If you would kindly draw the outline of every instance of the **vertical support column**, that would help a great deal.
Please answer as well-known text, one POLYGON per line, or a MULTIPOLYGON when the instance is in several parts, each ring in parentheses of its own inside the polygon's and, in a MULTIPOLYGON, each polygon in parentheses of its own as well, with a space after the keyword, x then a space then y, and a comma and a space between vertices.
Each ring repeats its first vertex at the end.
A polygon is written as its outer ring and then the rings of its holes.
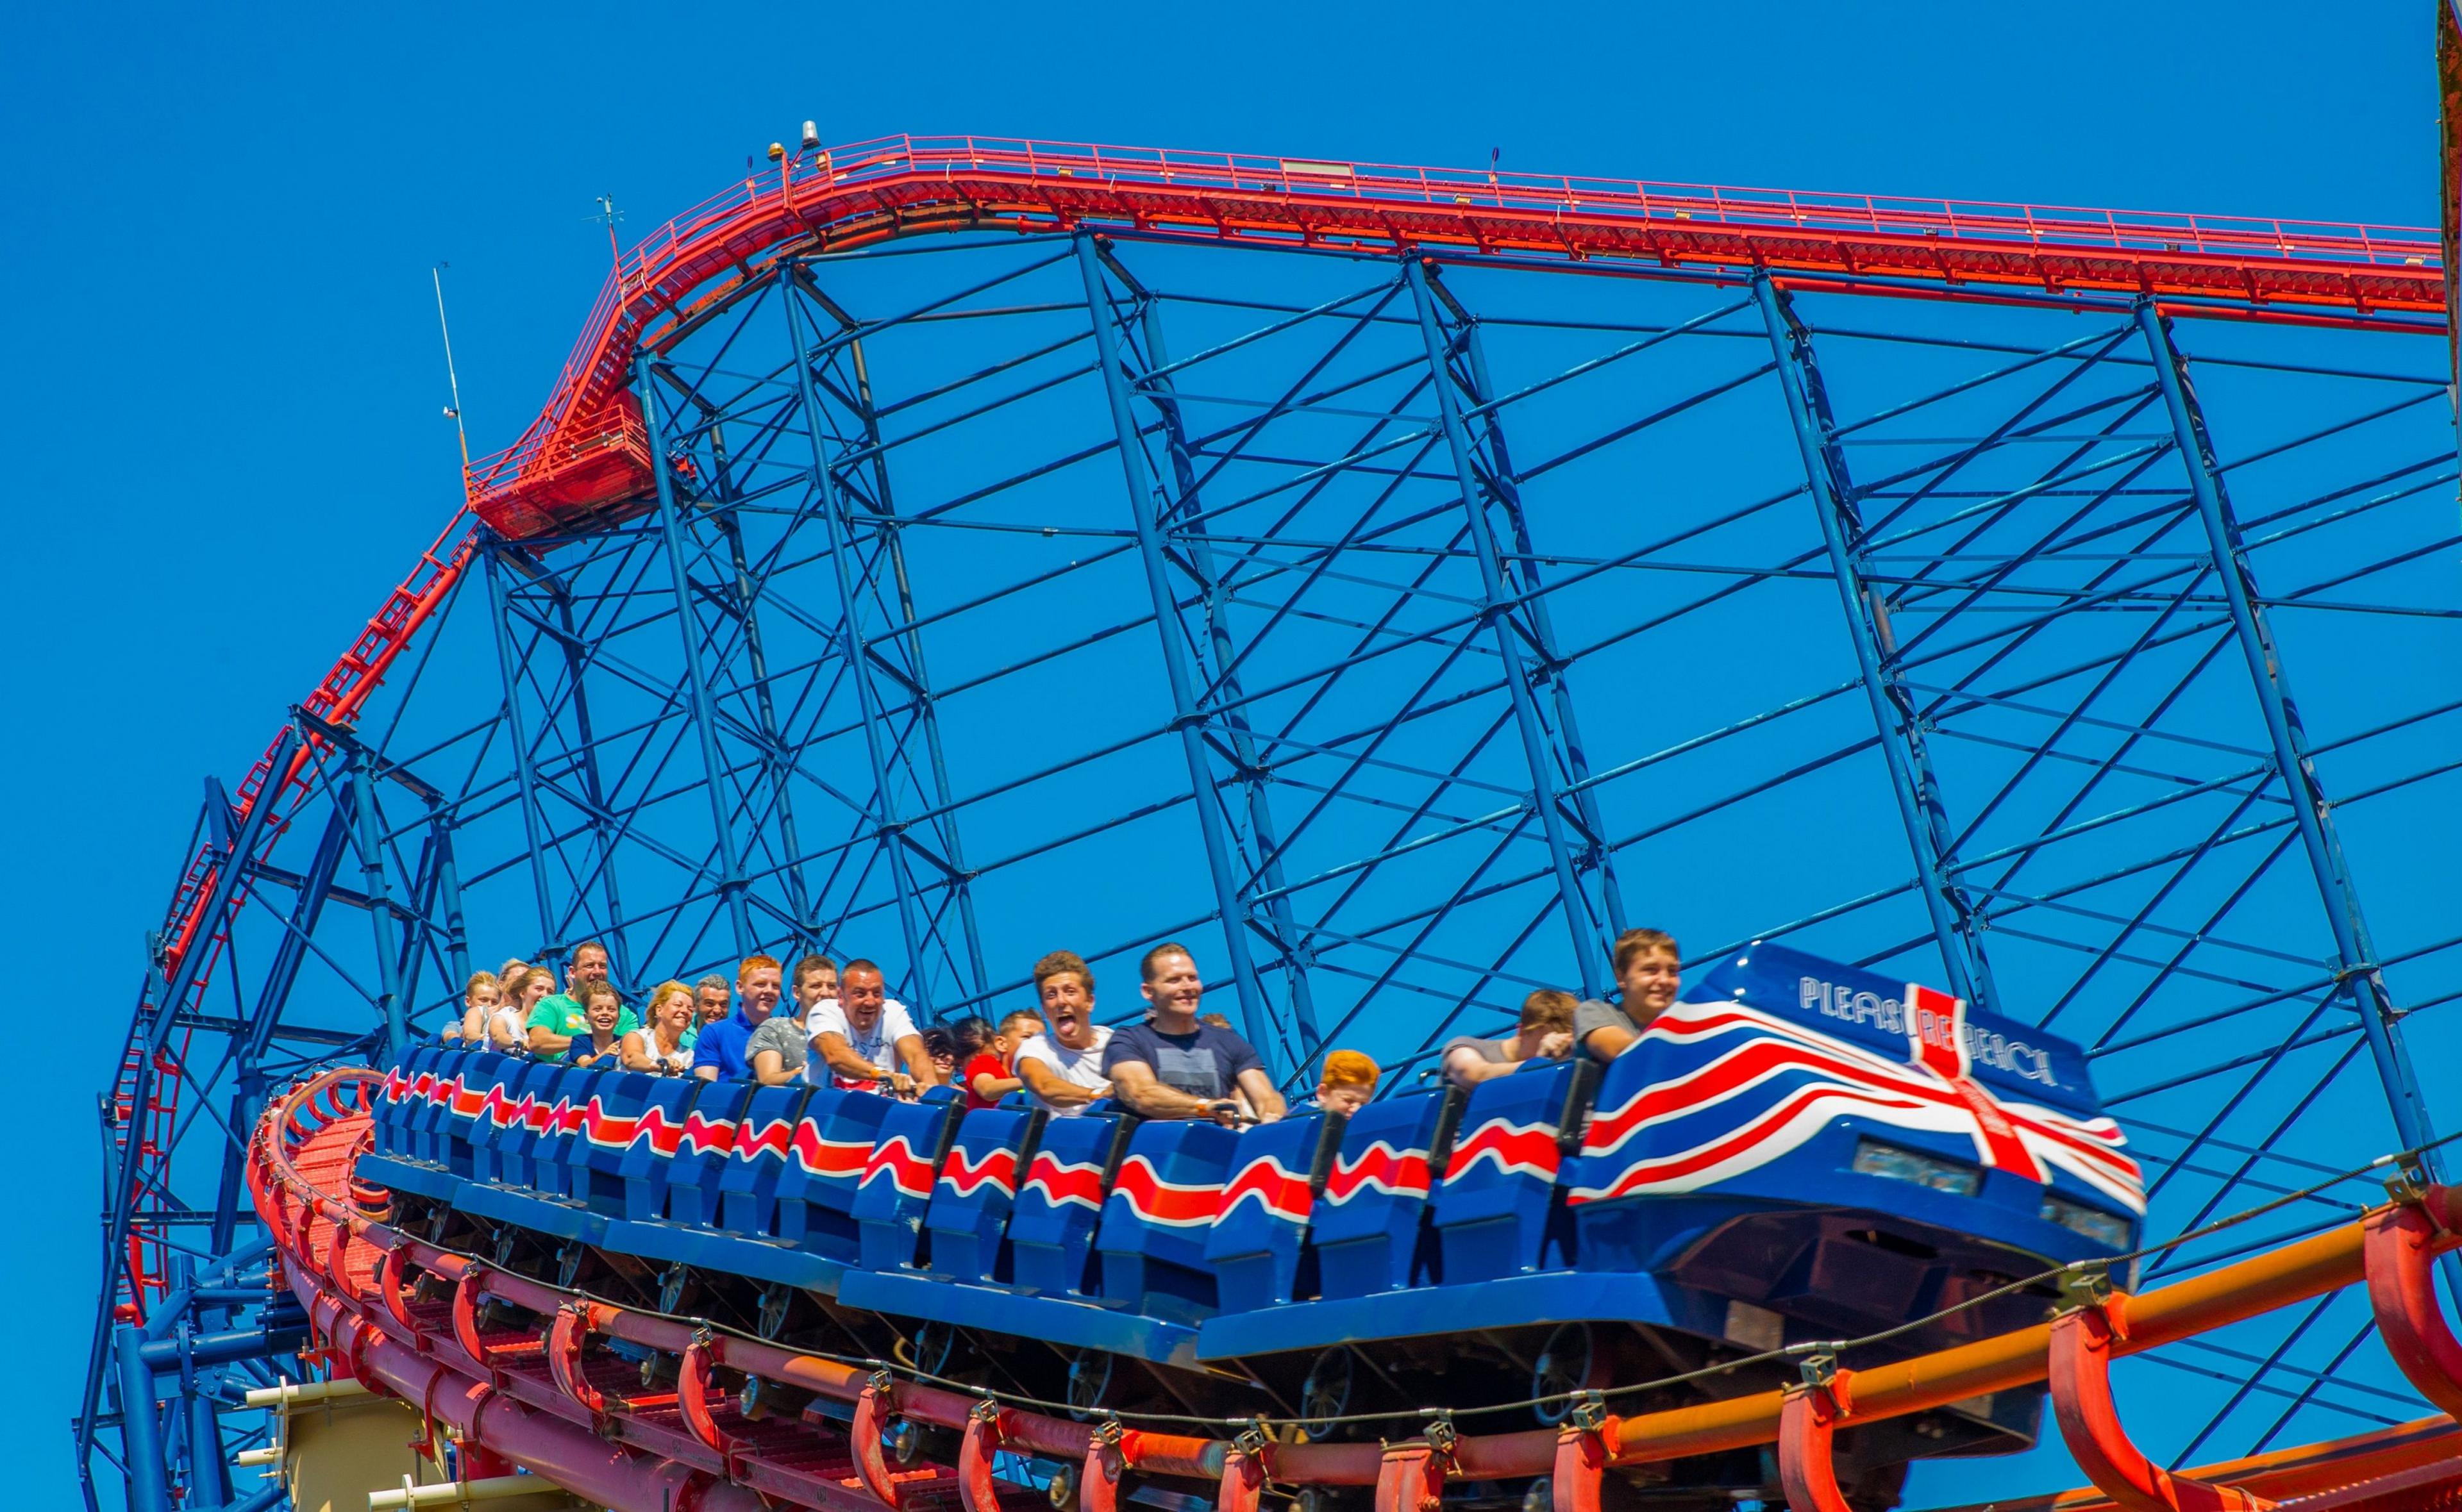
POLYGON ((1406 253, 1403 271, 1415 304, 1439 415, 1476 554, 1481 584, 1480 616, 1493 638, 1510 696, 1515 721, 1532 786, 1529 799, 1545 837, 1574 959, 1586 997, 1603 997, 1609 985, 1600 963, 1605 954, 1588 922, 1589 907, 1577 878, 1575 855, 1566 830, 1553 769, 1553 755, 1532 692, 1527 670, 1501 605, 1510 595, 1474 463, 1472 445, 1448 370, 1449 346, 1440 330, 1423 258, 1406 253))
POLYGON ((744 629, 745 656, 759 732, 766 745, 764 764, 770 773, 783 859, 779 874, 803 948, 818 949, 818 933, 803 871, 803 852, 790 796, 788 765, 767 751, 784 750, 785 743, 776 709, 755 601, 758 590, 752 578, 740 525, 731 512, 722 510, 714 520, 726 543, 735 579, 735 611, 744 629))
POLYGON ((1161 519, 1134 415, 1098 252, 1090 234, 1078 233, 1075 248, 1126 485, 1133 521, 1156 625, 1177 730, 1192 786, 1192 795, 1242 1010, 1244 1035, 1265 1060, 1267 1071, 1279 1082, 1290 1073, 1251 957, 1243 902, 1232 869, 1230 841, 1216 802, 1215 784, 1202 735, 1204 717, 1197 705, 1186 650, 1178 639, 1179 615, 1168 579, 1161 519))
MULTIPOLYGON (((307 941, 313 939, 353 829, 347 787, 334 788, 332 807, 289 915, 287 926, 273 949, 245 1028, 233 1039, 229 1128, 246 1130, 263 1108, 264 1081, 258 1069, 308 952, 307 941)), ((214 1254, 227 1253, 233 1245, 238 1214, 250 1203, 246 1184, 246 1150, 237 1142, 226 1141, 217 1205, 210 1229, 209 1247, 214 1254)))
MULTIPOLYGON (((2238 529, 2199 405, 2167 322, 2149 301, 2140 300, 2134 313, 2150 354, 2177 447, 2268 734, 2269 741, 2335 942, 2342 986, 2350 993, 2398 1134, 2409 1149, 2427 1146, 2436 1137, 2399 1028, 2400 1014, 2384 982, 2327 801, 2317 779, 2285 669, 2255 589, 2238 529)), ((2425 1156, 2431 1174, 2442 1172, 2441 1151, 2425 1156)))
POLYGON ((1883 754, 1915 865, 1918 882, 1954 992, 1986 1012, 2001 1012, 1980 937, 1984 924, 1954 878, 1954 838, 1910 695, 1891 661, 1894 647, 1882 594, 1868 585, 1859 505, 1835 435, 1835 425, 1809 334, 1797 320, 1785 296, 1763 273, 1752 283, 1778 363, 1777 370, 1883 754))
POLYGON ((383 829, 378 796, 377 758, 370 748, 353 740, 348 748, 358 854, 361 862, 362 888, 370 914, 377 954, 379 989, 378 1008, 385 1025, 384 1060, 399 1055, 407 1039, 400 981, 397 921, 383 862, 383 829))
POLYGON ((218 1512, 229 1502, 229 1466, 222 1441, 218 1405, 209 1378, 186 1395, 184 1405, 188 1424, 189 1494, 183 1503, 182 1512, 218 1512))
POLYGON ((170 1502, 164 1473, 164 1457, 152 1372, 142 1358, 143 1332, 134 1326, 120 1325, 114 1332, 115 1362, 120 1399, 124 1470, 127 1483, 129 1512, 169 1512, 170 1502))
MULTIPOLYGON (((139 1186, 139 1146, 148 1137, 145 1123, 155 1096, 155 1080, 177 1013, 211 953, 210 940, 222 932, 278 800, 270 786, 259 791, 223 861, 213 869, 213 882, 198 912, 199 927, 167 981, 159 967, 162 953, 159 936, 152 937, 147 988, 132 1019, 126 1123, 114 1123, 112 1095, 103 1095, 106 1211, 102 1227, 100 1293, 105 1303, 90 1338, 87 1378, 89 1391, 98 1393, 116 1343, 109 1302, 124 1275, 134 1291, 140 1289, 129 1250, 139 1186)), ((296 746, 296 732, 286 727, 266 758, 267 771, 284 773, 296 746)), ((91 1447, 92 1428, 80 1419, 80 1454, 91 1447)), ((161 1505, 159 1439, 153 1440, 158 1496, 152 1505, 161 1505)))
POLYGON ((696 627, 691 586, 684 551, 683 530, 667 457, 667 426, 646 354, 636 363, 635 387, 648 435, 651 464, 656 485, 659 520, 671 571, 691 715, 702 753, 721 873, 717 883, 729 921, 736 955, 750 955, 757 944, 745 897, 726 792, 726 784, 696 627))
POLYGON ((872 678, 871 652, 863 634, 853 555, 852 522, 846 517, 824 439, 824 416, 811 378, 806 332, 790 290, 781 298, 811 450, 813 486, 819 495, 831 561, 841 597, 843 650, 857 697, 875 790, 874 831, 896 892, 902 936, 908 952, 910 990, 928 1020, 932 1013, 925 948, 927 936, 908 864, 903 823, 897 817, 882 727, 881 705, 872 678))
MULTIPOLYGON (((925 745, 933 805, 944 812, 935 827, 940 835, 972 975, 972 990, 979 995, 988 990, 990 983, 983 958, 971 883, 953 799, 921 632, 910 631, 899 639, 917 691, 918 718, 925 745)), ((894 497, 872 388, 865 344, 859 336, 847 342, 855 383, 856 409, 873 476, 875 508, 882 515, 895 515, 894 497)), ((885 523, 881 529, 900 622, 912 624, 917 616, 899 529, 885 523)), ((788 298, 799 290, 830 313, 844 332, 855 332, 858 323, 805 276, 790 280, 788 298)))
MULTIPOLYGON (((1514 573, 1527 598, 1530 629, 1540 656, 1572 788, 1571 798, 1589 845, 1588 853, 1598 871, 1610 937, 1620 936, 1630 925, 1595 791, 1589 785, 1592 774, 1552 621, 1500 417, 1486 410, 1481 421, 1492 462, 1495 487, 1512 526, 1517 559, 1514 573)), ((1496 398, 1477 322, 1463 319, 1464 340, 1471 372, 1471 396, 1482 409, 1496 398)))
POLYGON ((519 806, 528 847, 541 946, 555 945, 559 934, 549 891, 545 862, 547 848, 542 831, 534 756, 522 707, 519 680, 519 659, 513 643, 509 596, 498 556, 508 547, 491 532, 486 532, 480 546, 489 595, 500 677, 519 793, 519 806))
MULTIPOLYGON (((983 958, 971 884, 955 811, 930 673, 919 630, 901 637, 903 654, 911 667, 935 805, 946 810, 937 826, 945 851, 975 992, 987 992, 990 983, 983 958)), ((850 343, 858 387, 866 446, 872 450, 878 508, 884 514, 895 513, 879 428, 872 405, 868 363, 860 338, 850 343)), ((917 616, 899 529, 885 523, 881 528, 900 620, 911 624, 917 616)))
MULTIPOLYGON (((1287 897, 1277 826, 1264 789, 1267 779, 1257 759, 1256 742, 1244 709, 1244 695, 1236 669, 1237 649, 1222 601, 1221 584, 1208 532, 1199 522, 1177 530, 1205 600, 1205 621, 1224 713, 1221 718, 1245 793, 1251 833, 1259 861, 1257 879, 1267 895, 1266 917, 1283 953, 1303 1066, 1313 1061, 1322 1047, 1308 969, 1315 954, 1303 937, 1287 897)), ((1149 378, 1143 386, 1163 418, 1178 512, 1194 516, 1202 510, 1183 415, 1170 378, 1149 378)), ((1170 361, 1156 300, 1129 280, 1114 258, 1109 260, 1135 294, 1149 366, 1167 369, 1170 361)))
MULTIPOLYGON (((188 1349, 181 1349, 181 1377, 179 1385, 187 1481, 181 1512, 216 1512, 229 1501, 228 1466, 223 1452, 217 1400, 207 1382, 201 1381, 188 1349)), ((171 1337, 183 1340, 193 1331, 205 1331, 208 1307, 194 1300, 200 1278, 194 1258, 175 1253, 170 1265, 172 1296, 181 1300, 182 1310, 188 1314, 172 1327, 171 1337)), ((217 1280, 229 1280, 227 1266, 217 1280)), ((159 1313, 152 1331, 161 1331, 159 1313)))
POLYGON ((596 841, 596 875, 605 909, 605 926, 614 980, 620 985, 637 989, 645 984, 633 978, 617 876, 616 848, 622 826, 614 819, 597 756, 596 739, 589 708, 586 658, 580 649, 581 637, 574 621, 571 593, 560 580, 550 578, 561 634, 556 637, 565 660, 571 691, 571 712, 583 798, 589 807, 591 828, 596 841))
POLYGON ((450 812, 441 798, 431 800, 429 808, 436 917, 442 924, 451 989, 459 994, 471 972, 467 947, 466 922, 453 850, 453 824, 450 812))

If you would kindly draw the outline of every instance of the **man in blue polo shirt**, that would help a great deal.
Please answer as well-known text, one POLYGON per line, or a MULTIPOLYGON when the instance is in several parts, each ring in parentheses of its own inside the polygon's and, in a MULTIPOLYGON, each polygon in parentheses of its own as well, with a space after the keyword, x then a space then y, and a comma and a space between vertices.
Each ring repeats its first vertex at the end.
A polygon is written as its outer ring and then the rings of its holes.
POLYGON ((744 959, 737 974, 738 1005, 731 1015, 703 1026, 694 1047, 693 1075, 704 1080, 738 1080, 748 1076, 747 1044, 756 1029, 767 1020, 783 993, 780 962, 765 954, 744 959))

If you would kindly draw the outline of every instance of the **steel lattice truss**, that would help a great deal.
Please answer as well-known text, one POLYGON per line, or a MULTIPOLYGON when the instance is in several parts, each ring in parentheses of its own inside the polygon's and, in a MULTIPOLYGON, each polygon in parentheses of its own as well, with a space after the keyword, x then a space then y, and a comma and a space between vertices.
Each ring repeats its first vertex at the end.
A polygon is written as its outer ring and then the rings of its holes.
MULTIPOLYGON (((164 1121, 174 1189, 134 1191, 132 1213, 204 1255, 231 1249, 236 1143, 264 1088, 438 1021, 468 968, 604 938, 630 991, 761 950, 875 955, 914 1007, 939 1017, 1020 1004, 1034 958, 1065 944, 1094 961, 1108 1018, 1130 1014, 1136 953, 1185 937, 1236 1021, 1296 1080, 1323 1046, 1357 1046, 1410 1079, 1451 1034, 1496 1029, 1536 985, 1609 990, 1604 941, 1632 923, 1674 929, 1693 963, 1774 937, 1940 984, 2090 1046, 2099 1083, 2148 1159, 2158 1234, 2297 1193, 2281 1211, 2150 1265, 2170 1274, 2366 1203, 2368 1182, 2320 1180, 2430 1134, 2408 1064, 2451 1045, 2462 947, 2439 869, 2458 828, 2454 441, 2438 341, 2398 331, 2169 320, 2149 305, 2006 293, 1989 304, 1730 275, 1220 247, 1087 234, 946 236, 767 262, 642 354, 635 377, 660 471, 659 495, 581 532, 508 543, 482 530, 439 616, 350 727, 297 715, 305 765, 277 819, 220 836, 236 868, 212 968, 150 986, 140 1023, 190 1092, 164 1121)), ((2214 1458, 2417 1415, 2408 1389, 2362 1353, 2366 1307, 2349 1297, 2167 1350, 2133 1368, 2189 1404, 2173 1452, 2214 1458)))

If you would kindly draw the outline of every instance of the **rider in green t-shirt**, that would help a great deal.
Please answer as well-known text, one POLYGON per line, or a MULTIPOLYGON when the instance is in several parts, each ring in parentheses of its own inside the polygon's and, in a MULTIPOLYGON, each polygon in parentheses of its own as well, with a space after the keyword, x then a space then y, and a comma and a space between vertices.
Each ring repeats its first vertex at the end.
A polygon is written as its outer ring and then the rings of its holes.
MULTIPOLYGON (((598 941, 585 941, 574 949, 565 991, 541 999, 525 1023, 531 1055, 547 1060, 564 1056, 576 1037, 586 1038, 590 1032, 587 1017, 577 998, 578 989, 586 983, 607 980, 610 955, 598 941)), ((629 1005, 621 1009, 616 1032, 619 1036, 639 1027, 637 1016, 629 1005)))

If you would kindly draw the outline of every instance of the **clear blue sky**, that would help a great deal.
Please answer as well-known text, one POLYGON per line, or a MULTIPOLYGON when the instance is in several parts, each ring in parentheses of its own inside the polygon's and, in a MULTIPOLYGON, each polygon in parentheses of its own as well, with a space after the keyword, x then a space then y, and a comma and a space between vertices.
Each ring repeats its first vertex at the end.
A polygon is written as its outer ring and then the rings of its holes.
POLYGON ((1779 4, 1750 8, 1390 6, 885 7, 839 16, 821 7, 29 8, 0 53, 0 248, 10 295, 0 408, 12 421, 13 591, 0 600, 0 685, 15 734, 0 745, 12 803, 0 892, 0 956, 19 990, 57 1006, 17 1036, 24 1178, 3 1265, 18 1328, 0 1401, 31 1435, 29 1505, 72 1496, 62 1432, 89 1324, 96 1192, 94 1093, 105 1079, 207 771, 235 779, 450 512, 454 458, 426 270, 448 258, 473 444, 502 445, 540 401, 606 266, 593 197, 611 192, 640 230, 723 185, 750 154, 810 116, 833 142, 898 130, 959 131, 1435 163, 1478 163, 1685 180, 2425 224, 2435 213, 2430 6, 2343 6, 2322 27, 2310 7, 2211 0, 2149 9, 2124 25, 2019 7, 1779 4))

